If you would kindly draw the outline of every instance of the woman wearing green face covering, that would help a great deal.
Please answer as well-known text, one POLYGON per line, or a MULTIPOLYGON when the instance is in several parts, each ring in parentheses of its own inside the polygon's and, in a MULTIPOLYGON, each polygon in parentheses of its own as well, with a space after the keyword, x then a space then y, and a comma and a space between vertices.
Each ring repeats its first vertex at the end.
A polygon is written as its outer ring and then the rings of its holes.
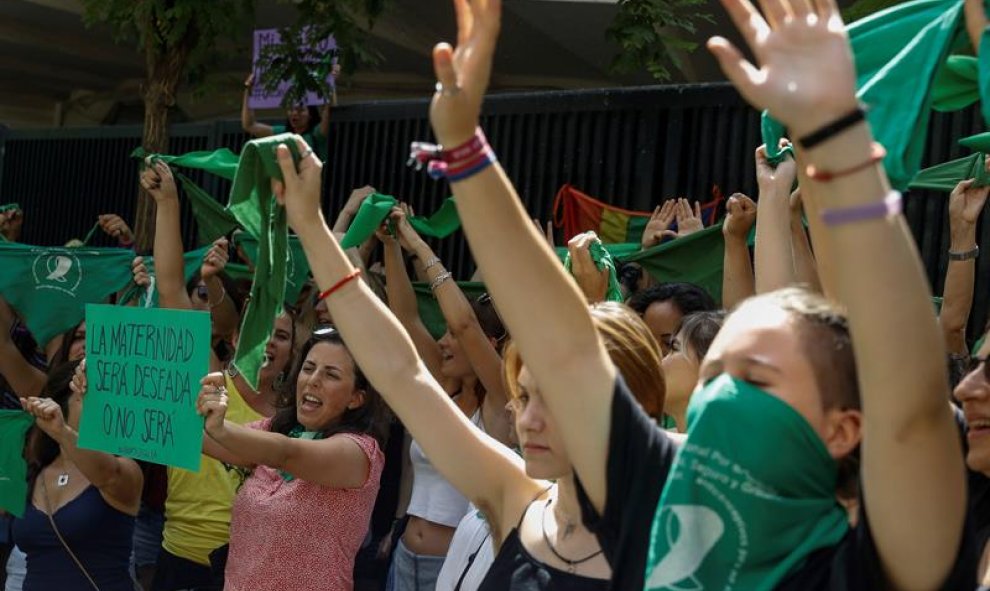
MULTIPOLYGON (((743 97, 788 125, 803 166, 801 182, 817 243, 825 240, 828 248, 817 249, 831 270, 824 288, 847 309, 848 319, 804 292, 785 291, 754 300, 729 319, 703 362, 701 383, 688 410, 688 438, 676 461, 663 452, 666 435, 655 433, 631 403, 595 332, 582 298, 533 227, 509 180, 492 157, 478 170, 456 162, 459 147, 444 155, 463 226, 487 285, 559 432, 583 489, 582 519, 597 535, 613 573, 613 589, 696 589, 973 589, 976 565, 964 525, 965 486, 959 439, 946 401, 948 392, 940 339, 920 261, 879 162, 882 153, 857 110, 854 69, 843 24, 833 0, 765 0, 763 17, 747 0, 722 0, 758 60, 755 66, 723 38, 708 44, 743 97), (837 501, 839 466, 855 454, 866 432, 869 443, 861 451, 862 495, 854 527, 837 501)), ((433 51, 439 86, 431 107, 431 124, 443 147, 485 145, 477 127, 499 26, 498 0, 455 0, 461 30, 457 52, 442 44, 433 51)))

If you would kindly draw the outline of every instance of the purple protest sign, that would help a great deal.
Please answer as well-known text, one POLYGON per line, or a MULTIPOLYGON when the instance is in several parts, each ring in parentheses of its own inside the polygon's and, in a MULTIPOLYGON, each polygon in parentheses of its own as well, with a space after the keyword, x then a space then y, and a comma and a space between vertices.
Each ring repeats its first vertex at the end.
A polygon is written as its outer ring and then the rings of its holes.
MULTIPOLYGON (((283 81, 275 92, 270 93, 265 91, 261 83, 263 72, 259 69, 258 64, 262 49, 266 46, 280 43, 281 39, 278 29, 263 29, 254 31, 253 63, 254 67, 254 85, 251 90, 248 104, 251 109, 281 109, 281 102, 291 84, 291 81, 283 81)), ((326 53, 335 52, 337 48, 336 41, 332 35, 318 43, 314 48, 317 52, 326 53)), ((322 105, 324 101, 316 92, 311 92, 306 95, 305 105, 322 105)), ((333 74, 327 76, 327 83, 332 90, 335 86, 335 80, 333 74)))

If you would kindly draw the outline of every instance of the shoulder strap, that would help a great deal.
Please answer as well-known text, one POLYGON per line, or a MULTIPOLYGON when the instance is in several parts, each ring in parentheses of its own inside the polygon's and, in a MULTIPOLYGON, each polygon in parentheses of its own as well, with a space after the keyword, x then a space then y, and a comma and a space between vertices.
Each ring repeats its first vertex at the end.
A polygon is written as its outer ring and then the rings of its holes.
POLYGON ((519 530, 525 517, 533 504, 542 496, 547 493, 552 489, 554 485, 552 483, 551 485, 542 490, 536 495, 535 495, 527 505, 518 522, 515 529, 519 530))
POLYGON ((490 529, 489 533, 485 535, 481 543, 472 554, 469 555, 467 563, 460 576, 455 586, 453 591, 461 591, 461 587, 477 556, 480 552, 486 542, 491 538, 490 529))
POLYGON ((46 507, 46 514, 53 529, 61 544, 86 578, 95 591, 100 591, 98 586, 75 554, 71 549, 61 534, 54 520, 52 513, 52 508, 49 497, 46 483, 43 474, 39 474, 39 478, 41 482, 45 499, 46 507))

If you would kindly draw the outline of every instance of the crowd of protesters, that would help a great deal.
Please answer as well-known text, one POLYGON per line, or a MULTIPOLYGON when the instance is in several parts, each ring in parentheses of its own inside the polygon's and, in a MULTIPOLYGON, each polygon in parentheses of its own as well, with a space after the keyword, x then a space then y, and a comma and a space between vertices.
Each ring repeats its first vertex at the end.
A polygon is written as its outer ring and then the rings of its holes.
MULTIPOLYGON (((940 312, 856 97, 856 70, 835 0, 721 0, 754 57, 718 36, 707 43, 728 78, 756 109, 769 109, 795 141, 755 150, 759 195, 734 194, 726 202, 721 302, 697 284, 658 282, 647 274, 615 297, 604 296, 621 270, 599 263, 600 240, 593 232, 570 237, 566 267, 535 226, 478 125, 501 22, 499 0, 454 0, 458 27, 457 45, 440 44, 433 50, 437 82, 430 117, 457 211, 487 293, 469 299, 399 203, 362 247, 341 247, 342 234, 373 189, 357 188, 331 227, 320 206, 328 112, 294 108, 288 115, 287 131, 273 153, 280 179, 270 181, 278 207, 301 246, 312 276, 297 298, 276 314, 257 379, 247 379, 233 361, 249 304, 250 280, 234 279, 226 271, 238 253, 226 236, 207 249, 189 281, 184 274, 179 190, 174 172, 161 159, 147 159, 139 182, 156 203, 153 261, 135 257, 131 283, 157 292, 157 306, 209 312, 212 328, 209 372, 198 382, 195 409, 204 419, 198 472, 125 458, 79 446, 80 419, 87 397, 86 322, 40 344, 26 327, 21 311, 0 299, 0 386, 4 406, 34 418, 22 452, 29 466, 24 516, 5 516, 2 541, 6 591, 990 589, 990 371, 981 349, 970 353, 966 337, 976 277, 977 228, 990 188, 964 179, 947 198, 952 243, 940 312), (412 281, 428 284, 447 327, 437 340, 420 312, 412 281), (779 147, 795 154, 776 161, 779 147)), ((687 201, 667 200, 651 216, 642 237, 643 250, 702 230, 700 210, 687 201)), ((118 215, 100 216, 99 224, 128 249, 136 241, 118 215)), ((0 233, 16 243, 25 218, 18 208, 0 212, 0 233)), ((245 100, 244 130, 262 139, 284 131, 257 123, 245 100)))

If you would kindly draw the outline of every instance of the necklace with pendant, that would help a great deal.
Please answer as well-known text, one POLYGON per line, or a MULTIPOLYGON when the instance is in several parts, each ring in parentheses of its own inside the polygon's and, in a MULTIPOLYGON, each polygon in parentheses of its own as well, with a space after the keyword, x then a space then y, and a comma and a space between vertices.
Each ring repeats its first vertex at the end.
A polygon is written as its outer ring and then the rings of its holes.
MULTIPOLYGON (((576 573, 578 566, 594 558, 603 553, 603 549, 600 549, 593 553, 582 558, 572 560, 561 555, 553 545, 548 534, 546 526, 546 516, 550 509, 551 502, 553 498, 552 496, 546 501, 541 519, 541 526, 544 542, 556 558, 567 565, 567 572, 572 574, 576 573)), ((567 528, 574 528, 568 523, 565 527, 565 538, 568 535, 567 528)))
POLYGON ((69 481, 69 473, 68 468, 63 459, 62 465, 62 469, 58 474, 56 480, 56 487, 64 487, 68 485, 69 481))

